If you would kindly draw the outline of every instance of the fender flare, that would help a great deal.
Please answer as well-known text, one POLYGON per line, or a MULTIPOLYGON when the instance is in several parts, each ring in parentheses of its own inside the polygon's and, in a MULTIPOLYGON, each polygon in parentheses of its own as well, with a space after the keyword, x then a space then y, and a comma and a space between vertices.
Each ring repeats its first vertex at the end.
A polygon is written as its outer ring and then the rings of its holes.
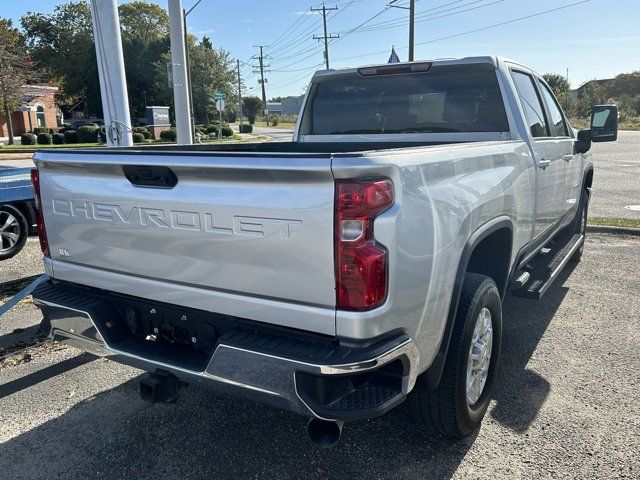
MULTIPOLYGON (((433 390, 438 386, 443 372, 450 343, 465 275, 469 261, 474 250, 486 237, 498 230, 505 228, 509 229, 513 236, 513 223, 510 217, 504 216, 499 216, 485 223, 477 229, 474 232, 469 238, 463 250, 456 273, 449 311, 438 351, 435 356, 431 364, 421 375, 421 381, 426 382, 426 388, 433 390)), ((501 293, 503 299, 504 297, 504 289, 501 293)))
POLYGON ((594 172, 594 168, 592 163, 590 163, 585 166, 583 173, 582 180, 582 188, 585 188, 586 179, 589 174, 594 172))

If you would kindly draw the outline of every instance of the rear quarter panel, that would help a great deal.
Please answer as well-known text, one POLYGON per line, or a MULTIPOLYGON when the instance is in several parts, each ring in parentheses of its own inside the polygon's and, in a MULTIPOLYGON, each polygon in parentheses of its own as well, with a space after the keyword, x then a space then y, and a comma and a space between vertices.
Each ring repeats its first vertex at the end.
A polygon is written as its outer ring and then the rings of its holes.
POLYGON ((513 262, 518 248, 530 241, 532 229, 534 176, 533 163, 528 146, 522 141, 505 141, 429 147, 372 153, 359 158, 334 158, 333 167, 335 179, 345 178, 390 177, 394 183, 395 205, 375 220, 374 230, 376 239, 389 249, 389 292, 387 300, 382 307, 367 313, 337 311, 336 328, 338 336, 351 339, 368 339, 396 330, 406 331, 419 347, 421 370, 429 366, 439 346, 449 309, 456 272, 464 247, 472 233, 494 218, 506 216, 513 222, 514 239, 510 262, 513 262))

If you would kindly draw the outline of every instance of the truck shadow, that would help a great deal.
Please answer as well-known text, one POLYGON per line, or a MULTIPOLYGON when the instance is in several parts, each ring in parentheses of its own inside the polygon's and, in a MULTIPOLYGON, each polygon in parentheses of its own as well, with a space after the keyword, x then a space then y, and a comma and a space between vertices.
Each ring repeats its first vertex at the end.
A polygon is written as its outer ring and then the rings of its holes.
MULTIPOLYGON (((207 391, 192 387, 184 390, 179 401, 173 404, 145 404, 138 397, 139 377, 84 400, 47 422, 0 444, 0 470, 5 478, 19 479, 58 478, 134 478, 138 479, 153 478, 279 478, 420 478, 447 479, 452 476, 476 440, 476 436, 457 442, 426 435, 415 427, 401 407, 380 418, 350 423, 345 428, 341 442, 333 450, 320 450, 305 439, 305 420, 295 415, 263 407, 246 401, 217 396, 207 391)), ((567 270, 540 303, 509 297, 505 300, 504 345, 502 369, 495 391, 495 402, 490 415, 502 425, 517 431, 525 431, 535 418, 550 390, 550 383, 525 367, 568 290, 563 284, 572 271, 567 270)), ((0 387, 0 398, 91 361, 92 357, 84 355, 0 387)), ((96 366, 96 382, 109 366, 107 362, 96 366)))
POLYGON ((534 420, 551 390, 549 382, 537 373, 527 368, 527 364, 569 290, 564 284, 576 266, 570 262, 540 302, 507 295, 503 304, 503 338, 499 378, 493 393, 494 403, 490 411, 490 416, 509 429, 519 432, 525 431, 534 420))

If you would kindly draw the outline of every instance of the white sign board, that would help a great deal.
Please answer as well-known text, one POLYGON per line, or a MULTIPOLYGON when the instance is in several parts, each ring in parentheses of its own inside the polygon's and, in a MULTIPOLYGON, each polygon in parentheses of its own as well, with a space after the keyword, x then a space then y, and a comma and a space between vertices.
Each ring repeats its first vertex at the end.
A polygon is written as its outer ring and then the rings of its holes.
POLYGON ((218 99, 220 100, 216 100, 216 109, 220 111, 223 111, 225 108, 225 101, 222 99, 218 99))

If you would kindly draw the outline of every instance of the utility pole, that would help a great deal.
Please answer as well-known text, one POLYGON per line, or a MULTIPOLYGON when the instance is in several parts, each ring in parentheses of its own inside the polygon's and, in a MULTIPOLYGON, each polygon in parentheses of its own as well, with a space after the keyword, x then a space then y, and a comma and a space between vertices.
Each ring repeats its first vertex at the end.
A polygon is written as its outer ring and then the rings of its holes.
POLYGON ((330 39, 339 38, 339 35, 328 35, 327 30, 327 20, 326 15, 327 11, 338 10, 337 7, 326 8, 323 2, 322 8, 311 8, 311 12, 322 12, 323 20, 324 35, 320 36, 314 35, 312 39, 320 40, 324 40, 324 49, 325 65, 327 70, 330 68, 329 63, 329 56, 328 43, 330 39))
POLYGON ((390 7, 404 9, 409 11, 409 61, 414 61, 414 48, 415 42, 414 38, 415 24, 415 0, 409 0, 409 6, 395 4, 401 0, 392 0, 388 5, 390 7))
POLYGON ((133 142, 126 80, 118 11, 116 0, 91 0, 91 11, 97 59, 106 138, 108 147, 125 146, 132 146, 133 142))
POLYGON ((177 143, 189 145, 192 144, 192 135, 187 67, 183 11, 182 6, 182 0, 168 0, 170 27, 170 42, 174 97, 175 113, 177 136, 177 143))
POLYGON ((269 68, 269 65, 264 65, 264 59, 268 57, 264 56, 263 49, 267 47, 263 45, 256 45, 255 47, 260 49, 260 54, 251 58, 259 60, 259 65, 253 68, 259 68, 259 70, 261 77, 260 81, 262 90, 262 98, 264 106, 264 112, 267 126, 269 126, 269 118, 267 104, 265 84, 265 80, 264 76, 265 68, 269 68))
POLYGON ((195 120, 193 106, 193 93, 191 77, 191 70, 188 46, 187 17, 203 0, 199 0, 188 10, 183 10, 183 23, 185 47, 185 56, 187 68, 187 82, 189 94, 189 102, 190 118, 192 134, 192 142, 195 143, 195 120))
POLYGON ((242 133, 243 120, 242 117, 243 112, 242 111, 242 103, 241 80, 240 65, 240 61, 238 58, 237 62, 237 66, 238 88, 238 115, 240 123, 240 133, 242 133))

